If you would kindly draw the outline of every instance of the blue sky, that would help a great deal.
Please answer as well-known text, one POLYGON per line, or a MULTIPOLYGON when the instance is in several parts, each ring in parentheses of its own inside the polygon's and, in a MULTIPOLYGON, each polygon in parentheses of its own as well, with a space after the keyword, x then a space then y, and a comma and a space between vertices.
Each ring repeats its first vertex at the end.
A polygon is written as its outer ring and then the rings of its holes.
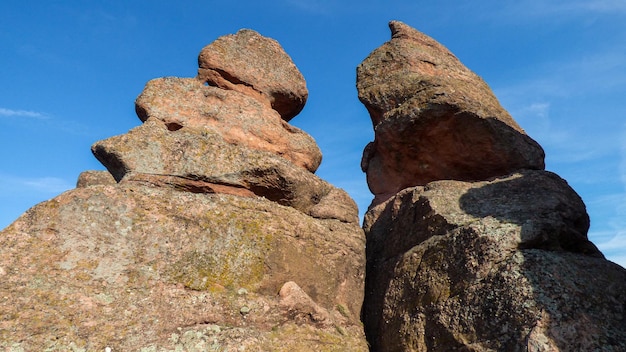
POLYGON ((0 167, 0 228, 4 228, 28 208, 73 187, 81 170, 104 169, 90 153, 90 145, 99 140, 123 133, 141 123, 134 113, 134 100, 149 79, 165 76, 195 77, 198 55, 201 48, 220 36, 248 27, 279 41, 305 76, 310 95, 306 108, 291 122, 313 135, 325 156, 317 175, 350 192, 363 213, 372 198, 359 167, 362 148, 374 137, 368 114, 358 100, 355 85, 355 68, 371 51, 389 39, 388 20, 398 19, 424 32, 448 47, 464 64, 484 78, 521 126, 545 148, 547 169, 566 179, 585 201, 593 224, 588 237, 612 260, 626 267, 626 0, 545 0, 423 1, 419 0, 373 1, 294 0, 254 1, 28 1, 6 0, 0 4, 0 167))

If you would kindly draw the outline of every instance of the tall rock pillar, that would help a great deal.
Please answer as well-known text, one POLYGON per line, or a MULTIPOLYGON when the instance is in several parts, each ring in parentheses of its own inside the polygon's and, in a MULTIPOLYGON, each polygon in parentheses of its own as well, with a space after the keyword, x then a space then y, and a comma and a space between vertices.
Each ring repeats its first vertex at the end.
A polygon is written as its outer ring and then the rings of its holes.
POLYGON ((501 106, 485 82, 467 68, 448 50, 431 38, 400 22, 390 22, 392 39, 373 51, 357 68, 358 95, 371 115, 376 138, 365 149, 361 164, 374 199, 365 217, 367 263, 364 306, 362 316, 371 351, 559 351, 626 350, 626 270, 607 260, 587 238, 589 219, 583 202, 573 189, 559 176, 544 170, 544 151, 501 106))

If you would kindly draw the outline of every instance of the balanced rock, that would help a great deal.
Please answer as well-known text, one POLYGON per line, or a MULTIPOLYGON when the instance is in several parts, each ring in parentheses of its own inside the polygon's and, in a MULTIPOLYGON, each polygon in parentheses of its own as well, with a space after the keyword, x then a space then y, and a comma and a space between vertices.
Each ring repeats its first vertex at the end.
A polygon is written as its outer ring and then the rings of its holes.
POLYGON ((470 181, 505 175, 522 168, 544 169, 544 153, 541 147, 527 135, 501 106, 486 83, 478 76, 465 67, 455 56, 435 40, 400 22, 394 21, 390 23, 392 39, 372 52, 357 68, 357 86, 360 99, 369 111, 375 130, 375 140, 366 147, 362 162, 362 168, 367 174, 367 182, 375 197, 374 204, 383 201, 402 189, 441 179, 450 179, 470 181))
POLYGON ((366 294, 363 308, 366 331, 372 351, 444 351, 461 350, 484 351, 620 351, 626 349, 626 331, 624 323, 626 316, 626 270, 606 260, 586 236, 589 220, 582 200, 560 177, 546 171, 528 170, 502 178, 481 182, 439 181, 403 190, 387 201, 372 208, 366 216, 364 226, 367 236, 366 294))
POLYGON ((275 110, 242 93, 204 85, 198 79, 167 77, 149 81, 135 103, 137 114, 143 122, 152 117, 163 121, 171 131, 184 126, 215 130, 228 142, 254 149, 268 151, 281 156, 311 172, 315 172, 320 164, 322 157, 320 150, 311 136, 283 120, 275 110))
POLYGON ((291 59, 277 41, 263 36, 252 30, 244 29, 235 34, 221 37, 202 49, 198 59, 199 65, 198 78, 204 82, 225 89, 235 90, 255 98, 264 103, 269 105, 279 113, 286 122, 299 113, 304 106, 308 96, 305 80, 291 59))
MULTIPOLYGON (((294 116, 304 103, 306 88, 286 104, 282 99, 305 86, 303 80, 295 83, 287 74, 301 77, 290 60, 286 67, 268 67, 267 56, 250 55, 240 63, 245 73, 258 64, 260 68, 251 82, 233 66, 218 72, 228 78, 239 77, 234 88, 222 83, 207 87, 197 78, 164 78, 151 81, 137 100, 136 111, 144 123, 125 134, 94 143, 92 151, 109 172, 84 172, 79 178, 79 187, 33 207, 0 234, 0 349, 15 351, 73 350, 104 351, 196 351, 222 350, 253 351, 366 351, 367 346, 359 316, 364 295, 365 239, 359 224, 357 206, 347 193, 313 175, 322 157, 312 137, 291 126, 278 113, 294 116), (242 87, 261 87, 257 97, 242 87)), ((237 42, 231 53, 271 53, 273 65, 286 64, 273 41, 248 31, 241 34, 250 40, 237 42)), ((231 41, 218 41, 216 45, 225 50, 231 41)))

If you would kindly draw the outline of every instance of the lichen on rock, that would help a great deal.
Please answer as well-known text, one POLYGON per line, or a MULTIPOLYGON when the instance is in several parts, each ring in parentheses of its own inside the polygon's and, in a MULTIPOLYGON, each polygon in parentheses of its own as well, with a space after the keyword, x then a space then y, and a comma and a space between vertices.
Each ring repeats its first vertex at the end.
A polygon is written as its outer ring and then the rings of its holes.
POLYGON ((199 78, 161 78, 150 81, 136 101, 136 112, 144 123, 122 135, 96 142, 91 150, 108 170, 81 173, 77 188, 35 206, 0 233, 0 325, 0 349, 32 351, 47 350, 147 351, 264 350, 366 351, 367 347, 359 317, 362 304, 365 260, 363 231, 359 225, 357 206, 346 192, 313 175, 321 161, 321 152, 312 137, 287 123, 302 109, 308 93, 301 74, 277 42, 249 30, 220 39, 202 50, 199 78), (279 293, 286 283, 297 288, 301 298, 293 303, 279 293), (228 53, 227 67, 216 66, 223 58, 216 48, 228 53))
POLYGON ((439 43, 401 22, 390 22, 392 39, 373 52, 358 68, 357 87, 374 125, 375 140, 365 148, 362 164, 374 199, 365 217, 367 260, 363 320, 371 351, 559 351, 626 350, 624 322, 626 315, 626 270, 606 260, 596 246, 588 240, 589 218, 582 200, 564 179, 543 169, 543 149, 526 134, 500 105, 488 86, 439 43))

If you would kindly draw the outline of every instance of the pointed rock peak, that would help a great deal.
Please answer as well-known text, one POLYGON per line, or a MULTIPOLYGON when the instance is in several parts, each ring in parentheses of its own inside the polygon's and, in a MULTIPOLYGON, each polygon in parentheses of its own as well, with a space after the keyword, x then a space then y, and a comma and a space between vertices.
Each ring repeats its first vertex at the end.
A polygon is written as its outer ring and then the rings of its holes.
POLYGON ((477 75, 466 67, 447 49, 433 39, 401 22, 393 21, 389 24, 392 34, 392 39, 373 51, 357 68, 357 86, 359 97, 369 112, 375 129, 375 140, 365 149, 362 164, 371 191, 376 197, 374 204, 383 201, 402 189, 444 179, 470 181, 483 180, 508 174, 519 169, 544 169, 544 153, 542 148, 528 136, 501 105, 487 84, 477 75))
POLYGON ((419 33, 418 31, 402 22, 400 21, 394 20, 389 22, 389 27, 391 31, 392 35, 392 38, 398 38, 414 36, 414 35, 419 33))
POLYGON ((299 113, 305 105, 308 96, 308 92, 304 78, 289 56, 277 41, 263 36, 253 30, 243 29, 234 34, 223 36, 203 48, 199 55, 198 61, 199 65, 198 78, 210 85, 225 89, 238 91, 254 98, 270 106, 279 113, 284 120, 288 121, 299 113))
POLYGON ((443 56, 450 56, 450 58, 456 65, 457 61, 460 67, 464 68, 462 64, 459 62, 458 58, 444 46, 431 37, 400 21, 389 21, 389 26, 392 36, 392 40, 397 39, 395 40, 406 39, 419 43, 422 47, 419 49, 423 50, 428 47, 439 52, 443 56))

